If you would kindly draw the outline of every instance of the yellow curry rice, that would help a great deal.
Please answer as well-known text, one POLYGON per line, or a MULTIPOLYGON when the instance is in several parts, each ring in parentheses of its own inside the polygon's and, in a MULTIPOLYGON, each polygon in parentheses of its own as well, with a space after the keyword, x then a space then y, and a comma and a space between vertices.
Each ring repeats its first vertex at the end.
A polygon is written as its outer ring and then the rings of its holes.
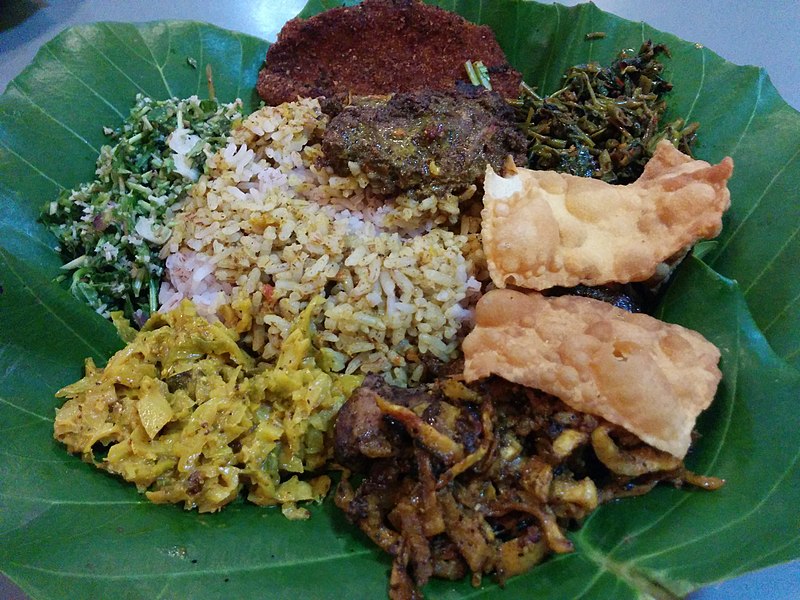
POLYGON ((185 297, 193 300, 202 314, 215 315, 244 335, 242 340, 266 361, 274 359, 296 318, 314 296, 325 296, 315 342, 326 349, 333 368, 350 373, 382 372, 400 384, 418 380, 422 373, 420 357, 426 354, 447 362, 457 354, 459 328, 471 316, 470 305, 481 289, 475 277, 481 258, 476 232, 480 221, 459 215, 459 205, 473 193, 414 201, 406 197, 376 201, 355 166, 351 177, 339 177, 321 163, 318 140, 328 121, 316 100, 305 99, 253 112, 233 134, 229 144, 208 160, 209 173, 195 185, 164 249, 168 278, 161 291, 162 311, 173 307, 185 297))

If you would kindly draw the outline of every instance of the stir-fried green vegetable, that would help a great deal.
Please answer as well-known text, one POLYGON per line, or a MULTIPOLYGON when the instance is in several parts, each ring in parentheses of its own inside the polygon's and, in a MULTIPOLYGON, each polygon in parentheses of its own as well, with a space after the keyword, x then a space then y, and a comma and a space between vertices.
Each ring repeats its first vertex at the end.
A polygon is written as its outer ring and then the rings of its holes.
POLYGON ((698 124, 686 125, 680 118, 663 126, 661 120, 666 108, 663 97, 673 86, 662 78, 663 65, 656 57, 669 52, 664 45, 654 45, 649 41, 644 43, 637 54, 623 53, 607 68, 595 63, 574 66, 567 71, 562 88, 548 96, 540 96, 524 83, 521 98, 514 102, 522 126, 529 138, 529 166, 534 169, 551 169, 582 176, 589 176, 620 184, 629 183, 638 178, 660 139, 668 138, 683 152, 690 154, 698 124))
POLYGON ((163 265, 158 253, 171 234, 171 222, 175 206, 203 170, 206 159, 222 145, 235 121, 241 119, 240 102, 222 105, 211 99, 201 100, 194 96, 184 100, 156 101, 138 94, 130 115, 118 130, 104 129, 114 145, 103 146, 97 161, 96 179, 73 190, 67 190, 43 208, 42 220, 57 237, 65 269, 69 273, 71 293, 105 316, 115 310, 122 310, 126 317, 141 325, 158 306, 157 296, 163 265))

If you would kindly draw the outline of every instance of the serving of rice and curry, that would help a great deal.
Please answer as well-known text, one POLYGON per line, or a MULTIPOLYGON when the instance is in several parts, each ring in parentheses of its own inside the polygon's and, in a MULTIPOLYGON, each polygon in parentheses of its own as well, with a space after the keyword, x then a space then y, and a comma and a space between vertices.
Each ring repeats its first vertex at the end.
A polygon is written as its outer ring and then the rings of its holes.
MULTIPOLYGON (((134 484, 151 500, 214 512, 241 496, 261 506, 277 505, 290 520, 309 517, 303 503, 331 496, 347 518, 393 558, 389 597, 418 598, 430 577, 508 580, 550 555, 573 550, 567 533, 603 502, 645 493, 661 482, 716 490, 723 481, 684 468, 697 416, 711 404, 720 381, 719 350, 698 333, 648 316, 645 309, 695 242, 719 235, 733 167, 730 157, 715 166, 692 158, 671 130, 645 140, 607 140, 598 128, 593 147, 543 142, 559 130, 541 117, 574 91, 542 101, 509 65, 489 29, 416 1, 368 0, 359 5, 289 22, 270 48, 257 85, 265 106, 246 116, 212 98, 155 102, 143 97, 98 160, 98 179, 48 204, 42 217, 58 237, 74 293, 114 321, 127 345, 100 368, 87 361, 85 378, 62 389, 54 436, 83 459, 134 484), (379 31, 382 52, 372 51, 379 31)), ((621 57, 628 93, 656 96, 669 90, 654 59, 661 49, 647 43, 638 55, 621 57)))

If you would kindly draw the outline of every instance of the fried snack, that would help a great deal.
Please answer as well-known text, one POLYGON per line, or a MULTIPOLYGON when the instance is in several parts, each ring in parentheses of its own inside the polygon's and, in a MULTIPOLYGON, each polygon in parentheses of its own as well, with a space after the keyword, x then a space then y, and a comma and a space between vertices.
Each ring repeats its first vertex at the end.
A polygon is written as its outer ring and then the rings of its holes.
POLYGON ((554 395, 575 410, 599 416, 625 429, 653 447, 683 459, 688 450, 695 421, 699 413, 710 405, 721 377, 718 365, 720 351, 697 332, 641 314, 629 313, 601 301, 575 296, 547 297, 535 292, 527 294, 512 290, 492 290, 482 297, 476 308, 476 327, 462 342, 465 359, 464 375, 467 382, 494 375, 554 395))
POLYGON ((258 75, 257 91, 267 104, 275 105, 302 97, 320 97, 380 95, 421 90, 452 90, 458 82, 468 82, 465 61, 482 61, 487 68, 493 89, 508 97, 518 97, 521 74, 512 68, 489 27, 474 25, 457 15, 437 7, 428 6, 417 0, 367 0, 357 6, 333 8, 308 19, 293 19, 286 24, 267 52, 265 66, 258 75))
POLYGON ((733 160, 728 157, 716 165, 693 159, 674 148, 668 141, 662 140, 640 178, 630 185, 616 186, 597 180, 552 172, 517 169, 508 177, 501 177, 489 168, 486 173, 482 231, 483 243, 492 280, 501 289, 508 284, 539 290, 556 286, 601 285, 610 282, 626 283, 651 279, 662 263, 701 239, 711 239, 720 233, 722 213, 730 206, 730 194, 726 184, 733 170, 733 160))

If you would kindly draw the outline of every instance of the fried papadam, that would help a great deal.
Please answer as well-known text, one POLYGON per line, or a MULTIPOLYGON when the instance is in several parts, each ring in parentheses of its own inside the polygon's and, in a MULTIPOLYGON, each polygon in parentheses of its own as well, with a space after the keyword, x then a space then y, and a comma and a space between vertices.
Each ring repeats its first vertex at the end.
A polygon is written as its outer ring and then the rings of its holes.
POLYGON ((600 301, 576 296, 546 297, 536 292, 524 293, 512 290, 492 290, 482 297, 476 308, 476 327, 462 342, 465 359, 464 376, 468 382, 493 375, 554 395, 574 409, 601 417, 624 428, 652 446, 680 458, 686 455, 697 416, 710 405, 722 375, 717 365, 720 351, 699 333, 674 324, 667 324, 647 315, 630 313, 600 301))
POLYGON ((486 173, 482 230, 483 244, 492 280, 501 289, 508 284, 539 290, 556 286, 601 285, 610 282, 626 283, 650 279, 662 263, 701 239, 711 239, 721 231, 723 212, 731 205, 727 182, 732 173, 733 161, 728 157, 716 165, 693 159, 662 139, 640 178, 632 184, 618 187, 599 180, 545 171, 535 171, 519 168, 502 178, 489 168, 486 173))

